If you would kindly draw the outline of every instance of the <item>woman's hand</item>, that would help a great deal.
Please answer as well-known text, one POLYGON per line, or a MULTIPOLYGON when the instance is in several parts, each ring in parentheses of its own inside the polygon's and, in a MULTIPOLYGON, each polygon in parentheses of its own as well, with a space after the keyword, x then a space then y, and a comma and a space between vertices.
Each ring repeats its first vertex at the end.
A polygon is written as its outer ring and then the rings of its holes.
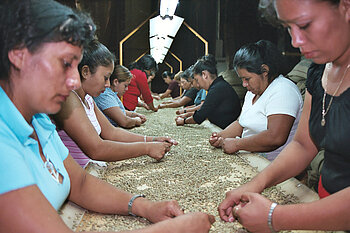
POLYGON ((244 193, 241 197, 242 203, 233 209, 233 214, 238 221, 247 229, 251 232, 267 232, 265 233, 271 232, 267 221, 268 215, 272 202, 261 195, 256 193, 244 193))
POLYGON ((237 143, 239 139, 233 138, 225 138, 222 143, 222 147, 224 152, 230 154, 237 152, 239 149, 237 143))
POLYGON ((153 158, 157 160, 158 161, 160 161, 168 151, 170 151, 172 144, 167 142, 150 142, 152 143, 147 143, 148 149, 148 155, 153 158))
POLYGON ((142 122, 141 118, 137 116, 138 117, 134 117, 135 121, 135 126, 139 126, 143 123, 142 122))
POLYGON ((172 201, 168 201, 150 202, 149 203, 145 212, 145 216, 143 216, 153 223, 159 222, 164 220, 171 219, 177 216, 183 215, 184 213, 182 209, 180 207, 177 201, 173 200, 172 201))
POLYGON ((153 141, 162 142, 166 142, 171 144, 172 145, 176 145, 179 143, 174 139, 170 138, 172 137, 165 136, 167 137, 155 137, 154 136, 153 141))
POLYGON ((154 95, 153 98, 157 100, 160 100, 161 99, 160 96, 156 95, 154 95))
POLYGON ((223 138, 219 136, 217 132, 213 132, 209 139, 209 143, 213 146, 217 148, 220 148, 222 145, 224 139, 223 138))
POLYGON ((179 116, 180 117, 176 117, 175 120, 177 126, 183 126, 185 123, 185 119, 179 116))
POLYGON ((215 220, 214 216, 203 213, 198 212, 196 213, 191 213, 184 215, 178 216, 178 217, 161 222, 154 225, 152 226, 156 229, 161 229, 163 233, 164 232, 180 233, 187 232, 196 233, 200 233, 209 232, 211 226, 215 221, 215 220))
POLYGON ((137 117, 138 117, 142 120, 141 121, 142 124, 146 122, 147 120, 146 116, 142 114, 136 113, 135 113, 137 117))
POLYGON ((155 107, 151 108, 150 108, 153 112, 157 112, 158 111, 158 107, 153 106, 155 107))
POLYGON ((141 103, 141 107, 143 107, 147 110, 150 110, 150 108, 146 103, 142 102, 141 103))
POLYGON ((247 189, 244 187, 247 185, 244 185, 236 189, 226 192, 226 196, 224 200, 221 203, 218 208, 219 214, 221 219, 227 222, 231 222, 235 221, 235 215, 233 215, 233 213, 234 207, 238 206, 241 202, 241 198, 243 194, 244 193, 245 193, 247 189))
POLYGON ((181 115, 187 112, 186 110, 188 109, 184 108, 182 109, 180 109, 176 111, 177 116, 178 115, 181 115))

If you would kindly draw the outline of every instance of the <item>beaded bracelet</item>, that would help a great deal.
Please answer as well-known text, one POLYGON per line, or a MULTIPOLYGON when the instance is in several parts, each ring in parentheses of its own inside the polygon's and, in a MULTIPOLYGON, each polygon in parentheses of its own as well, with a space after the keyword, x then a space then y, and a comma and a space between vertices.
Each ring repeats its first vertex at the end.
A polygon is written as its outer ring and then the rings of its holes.
POLYGON ((147 142, 147 137, 148 136, 144 135, 144 142, 147 142))
POLYGON ((274 210, 277 205, 277 203, 272 203, 270 207, 270 209, 268 215, 268 225, 272 233, 276 233, 276 232, 273 227, 272 222, 272 215, 274 210))

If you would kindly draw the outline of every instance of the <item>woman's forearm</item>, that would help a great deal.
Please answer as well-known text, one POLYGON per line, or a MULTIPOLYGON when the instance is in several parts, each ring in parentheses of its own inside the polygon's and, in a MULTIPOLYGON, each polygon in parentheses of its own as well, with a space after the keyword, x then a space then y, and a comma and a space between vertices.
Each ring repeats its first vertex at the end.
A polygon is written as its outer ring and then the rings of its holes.
POLYGON ((243 131, 243 127, 238 123, 238 120, 236 120, 228 126, 222 131, 218 133, 218 137, 219 136, 223 138, 230 138, 241 137, 243 131))
POLYGON ((305 147, 297 141, 292 141, 287 145, 271 164, 251 180, 256 185, 260 187, 261 191, 266 188, 273 186, 282 182, 301 173, 310 163, 317 153, 317 150, 313 150, 305 149, 305 147))
POLYGON ((274 228, 279 231, 284 230, 326 230, 333 231, 335 230, 342 231, 350 229, 349 213, 350 203, 350 188, 346 188, 326 198, 316 201, 310 203, 290 205, 277 206, 273 214, 273 218, 272 220, 274 228))
POLYGON ((255 135, 243 138, 240 138, 235 141, 236 142, 236 146, 238 150, 244 150, 252 152, 267 152, 274 151, 285 143, 287 139, 287 136, 284 141, 278 140, 277 140, 270 135, 267 131, 264 131, 260 133, 255 135))
POLYGON ((148 155, 150 143, 141 142, 137 142, 129 143, 113 141, 106 140, 102 140, 100 144, 96 146, 91 146, 88 151, 84 151, 85 154, 92 159, 102 161, 112 162, 113 161, 119 161, 131 158, 135 158, 144 155, 148 155))

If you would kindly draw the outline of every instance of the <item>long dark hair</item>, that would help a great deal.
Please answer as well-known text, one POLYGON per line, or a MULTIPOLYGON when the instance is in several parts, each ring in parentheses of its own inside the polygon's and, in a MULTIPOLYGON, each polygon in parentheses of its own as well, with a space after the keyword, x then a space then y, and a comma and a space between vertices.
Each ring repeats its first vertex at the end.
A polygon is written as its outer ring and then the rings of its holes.
POLYGON ((162 74, 162 78, 166 78, 169 77, 172 81, 174 78, 175 74, 170 72, 171 71, 164 71, 162 74))
POLYGON ((180 74, 180 78, 182 78, 186 80, 188 82, 192 82, 193 78, 193 65, 191 66, 181 73, 180 74))
POLYGON ((89 16, 85 13, 74 11, 70 8, 52 0, 3 0, 0 5, 0 54, 1 58, 0 65, 0 79, 9 81, 11 63, 8 58, 8 52, 14 49, 26 48, 33 53, 44 43, 65 41, 71 44, 85 47, 89 41, 93 39, 96 27, 89 16))
POLYGON ((282 73, 282 67, 284 67, 284 58, 281 53, 278 49, 276 45, 269 41, 265 40, 261 40, 255 43, 250 43, 243 46, 236 52, 233 62, 233 66, 235 70, 240 69, 245 69, 249 72, 254 73, 260 75, 266 71, 263 66, 264 65, 269 67, 268 75, 268 79, 271 83, 278 75, 282 73))
POLYGON ((116 66, 110 78, 110 80, 111 86, 116 78, 117 79, 119 83, 127 81, 131 79, 132 77, 132 75, 130 71, 124 66, 120 65, 116 65, 116 66))
POLYGON ((130 64, 129 68, 130 70, 134 69, 138 69, 142 71, 148 70, 155 73, 156 72, 158 71, 158 66, 155 60, 151 55, 147 54, 143 56, 138 60, 138 61, 131 64, 130 64))
POLYGON ((91 73, 94 74, 96 71, 98 66, 102 66, 106 67, 110 65, 115 62, 115 57, 108 49, 108 48, 96 40, 92 40, 86 47, 84 51, 82 61, 79 63, 78 68, 81 78, 82 76, 81 72, 84 65, 88 66, 91 73))
POLYGON ((209 73, 214 75, 217 76, 217 72, 216 63, 217 63, 214 56, 210 54, 208 54, 197 60, 193 67, 193 73, 196 74, 200 74, 201 76, 202 71, 207 70, 209 73))

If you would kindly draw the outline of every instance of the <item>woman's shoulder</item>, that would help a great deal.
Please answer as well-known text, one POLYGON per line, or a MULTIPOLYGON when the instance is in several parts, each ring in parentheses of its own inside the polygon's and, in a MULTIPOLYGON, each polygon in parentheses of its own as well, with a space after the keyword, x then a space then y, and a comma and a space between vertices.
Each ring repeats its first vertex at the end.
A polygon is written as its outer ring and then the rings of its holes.
POLYGON ((213 84, 209 89, 208 91, 210 91, 212 88, 212 92, 214 90, 216 92, 223 92, 223 94, 225 94, 235 92, 231 85, 225 80, 224 80, 222 76, 218 76, 220 77, 217 77, 213 84))
POLYGON ((324 69, 325 69, 325 64, 320 64, 312 63, 309 68, 307 74, 306 87, 309 93, 312 94, 313 90, 317 87, 316 84, 319 83, 322 77, 324 69))
POLYGON ((297 86, 294 82, 282 75, 278 76, 272 83, 276 83, 277 84, 277 88, 282 87, 292 87, 290 88, 298 89, 297 86))
POLYGON ((325 64, 320 64, 312 63, 309 68, 307 74, 307 80, 321 79, 323 72, 325 68, 325 64))
POLYGON ((130 72, 137 77, 144 77, 142 76, 146 77, 145 71, 144 73, 142 70, 136 69, 132 69, 130 72))
POLYGON ((75 91, 71 91, 68 97, 64 103, 62 107, 63 108, 70 108, 83 107, 83 105, 81 104, 83 104, 81 99, 75 91))
POLYGON ((287 98, 289 99, 293 98, 297 99, 302 100, 302 97, 300 91, 295 83, 289 79, 284 77, 285 76, 281 75, 275 79, 270 85, 272 87, 268 88, 267 92, 269 97, 287 98))
POLYGON ((57 124, 58 119, 64 119, 68 117, 73 111, 80 108, 82 109, 84 108, 82 103, 79 97, 72 91, 71 91, 68 97, 64 103, 63 103, 60 111, 54 115, 54 118, 57 124))

